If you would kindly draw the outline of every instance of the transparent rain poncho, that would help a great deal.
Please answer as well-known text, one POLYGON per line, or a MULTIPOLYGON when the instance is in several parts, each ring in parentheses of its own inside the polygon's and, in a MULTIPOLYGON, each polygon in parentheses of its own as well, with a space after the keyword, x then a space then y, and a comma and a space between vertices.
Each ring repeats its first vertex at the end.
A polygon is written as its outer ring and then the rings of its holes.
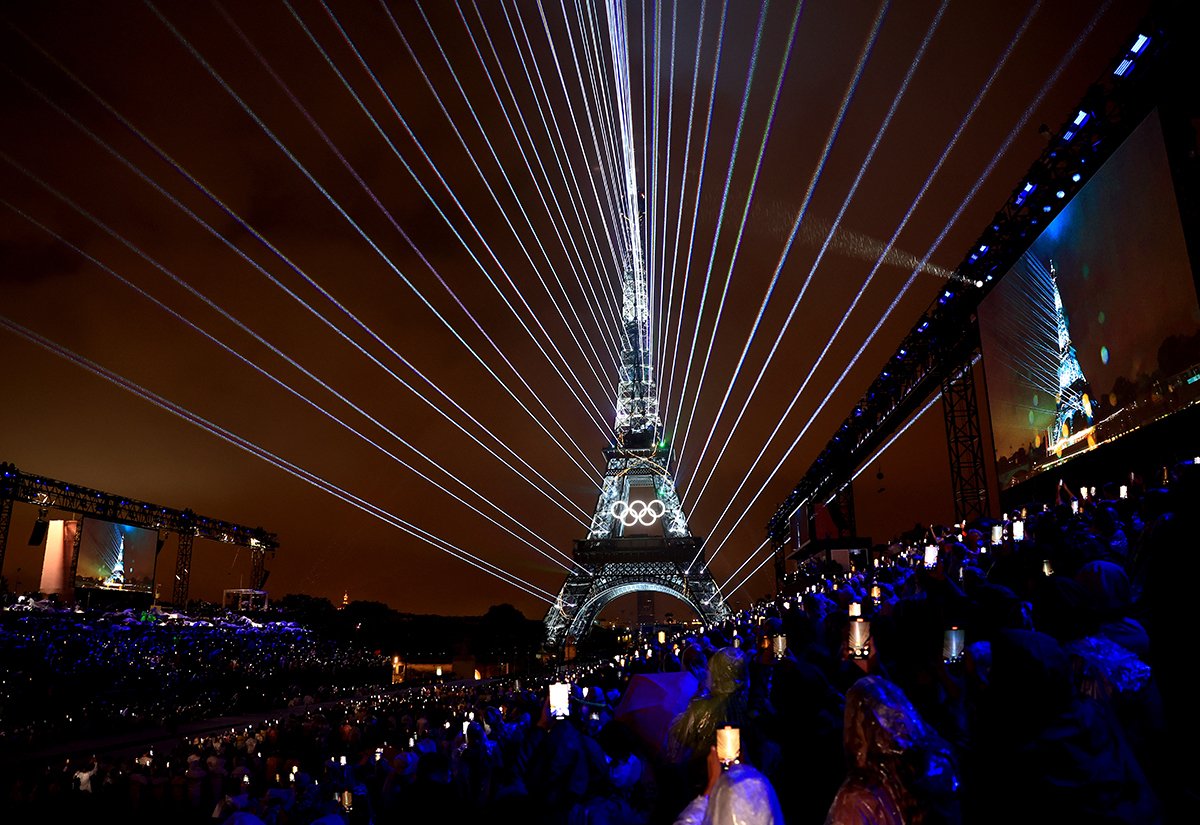
POLYGON ((780 825, 784 822, 776 793, 764 775, 750 765, 736 764, 721 774, 708 797, 701 796, 692 801, 676 821, 676 825, 780 825))
POLYGON ((716 742, 716 728, 726 724, 740 725, 740 710, 738 696, 744 685, 745 659, 736 648, 723 648, 714 654, 710 662, 704 687, 689 703, 686 709, 672 723, 669 740, 670 754, 674 757, 704 753, 716 742))
POLYGON ((948 744, 923 721, 902 691, 894 684, 878 676, 868 676, 855 683, 846 695, 844 740, 849 772, 828 813, 827 824, 913 825, 917 823, 958 821, 958 781, 955 763, 948 744))

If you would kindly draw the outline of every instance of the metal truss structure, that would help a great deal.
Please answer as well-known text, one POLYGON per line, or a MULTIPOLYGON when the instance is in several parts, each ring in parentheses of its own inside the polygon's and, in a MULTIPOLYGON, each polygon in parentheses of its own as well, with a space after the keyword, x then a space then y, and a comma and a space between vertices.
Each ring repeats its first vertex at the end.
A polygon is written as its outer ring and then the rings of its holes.
MULTIPOLYGON (((181 608, 187 601, 193 542, 196 537, 251 549, 252 553, 254 588, 261 588, 265 575, 265 553, 275 553, 278 547, 277 536, 264 530, 199 516, 190 510, 180 510, 26 473, 11 464, 0 464, 0 570, 2 568, 13 501, 32 504, 44 509, 54 509, 113 522, 156 531, 161 535, 172 532, 178 536, 178 551, 172 601, 181 608)), ((71 561, 72 581, 78 562, 80 529, 77 533, 71 561)))
MULTIPOLYGON (((825 501, 849 483, 855 471, 933 392, 948 386, 958 400, 952 381, 966 372, 979 346, 977 307, 1044 229, 1154 107, 1160 78, 1160 59, 1167 39, 1163 25, 1147 22, 1142 31, 1089 89, 1069 119, 1049 139, 1046 148, 984 230, 947 282, 790 494, 778 507, 767 526, 768 535, 779 554, 788 540, 790 520, 803 506, 825 501)), ((977 399, 965 407, 946 406, 947 430, 974 439, 979 428, 977 399), (973 423, 962 420, 969 413, 973 423)), ((976 465, 969 468, 964 477, 984 472, 976 465)))
POLYGON ((951 483, 956 521, 974 521, 988 516, 989 498, 986 468, 978 408, 979 401, 977 393, 973 365, 967 365, 956 375, 948 377, 942 384, 942 398, 950 463, 951 483))

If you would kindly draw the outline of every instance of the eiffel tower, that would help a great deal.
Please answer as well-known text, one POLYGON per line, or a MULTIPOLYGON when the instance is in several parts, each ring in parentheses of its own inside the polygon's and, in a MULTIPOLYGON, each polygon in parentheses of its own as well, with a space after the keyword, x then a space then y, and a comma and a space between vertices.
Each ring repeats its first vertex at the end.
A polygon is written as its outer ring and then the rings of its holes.
POLYGON ((1090 400, 1090 387, 1079 363, 1075 348, 1070 337, 1068 321, 1057 282, 1057 269, 1052 259, 1049 268, 1056 318, 1058 352, 1057 373, 1058 390, 1056 397, 1055 423, 1047 435, 1047 452, 1061 455, 1066 448, 1086 438, 1092 437, 1094 432, 1094 420, 1090 400))
POLYGON ((702 538, 691 535, 669 468, 670 450, 659 437, 662 427, 659 415, 657 389, 650 375, 648 336, 648 288, 640 255, 629 255, 622 277, 622 348, 613 443, 604 452, 607 467, 587 537, 574 543, 575 570, 569 574, 544 621, 548 648, 561 647, 568 637, 582 639, 601 610, 614 599, 638 591, 650 590, 675 596, 690 605, 706 623, 719 622, 729 611, 703 559, 702 538))

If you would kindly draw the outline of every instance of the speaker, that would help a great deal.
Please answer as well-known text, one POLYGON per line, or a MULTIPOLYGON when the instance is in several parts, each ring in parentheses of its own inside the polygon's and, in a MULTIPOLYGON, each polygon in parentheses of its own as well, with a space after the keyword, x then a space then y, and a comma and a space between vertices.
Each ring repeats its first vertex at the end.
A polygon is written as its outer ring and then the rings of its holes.
POLYGON ((47 520, 40 519, 35 522, 28 541, 28 545, 33 546, 39 546, 45 542, 49 525, 47 520))

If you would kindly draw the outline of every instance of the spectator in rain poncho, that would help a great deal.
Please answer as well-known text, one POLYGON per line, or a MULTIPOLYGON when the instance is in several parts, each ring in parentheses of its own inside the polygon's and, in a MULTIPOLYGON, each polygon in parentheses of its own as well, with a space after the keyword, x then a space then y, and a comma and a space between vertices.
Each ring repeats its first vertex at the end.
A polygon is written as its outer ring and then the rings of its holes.
POLYGON ((1141 770, 1121 736, 1114 720, 1103 706, 1074 692, 1070 657, 1055 640, 1045 634, 1026 631, 1002 631, 992 642, 992 666, 980 705, 980 725, 973 747, 976 759, 972 769, 974 810, 970 811, 970 822, 1001 823, 1151 823, 1159 821, 1156 802, 1141 770))
POLYGON ((771 784, 763 774, 748 764, 734 764, 722 771, 714 746, 708 753, 709 782, 705 793, 695 798, 680 814, 674 825, 780 825, 784 822, 777 797, 771 784))
POLYGON ((1127 593, 1127 581, 1122 570, 1107 562, 1093 562, 1083 567, 1075 580, 1052 576, 1043 585, 1037 607, 1038 629, 1054 637, 1069 657, 1074 687, 1079 694, 1097 701, 1110 710, 1120 727, 1125 740, 1148 775, 1156 775, 1160 766, 1160 749, 1164 724, 1161 698, 1149 666, 1136 655, 1104 634, 1097 615, 1097 608, 1104 606, 1094 593, 1114 590, 1113 602, 1119 604, 1123 581, 1127 593))
POLYGON ((868 676, 855 683, 846 696, 844 742, 850 770, 827 814, 826 825, 915 825, 919 823, 960 822, 957 768, 948 744, 924 722, 899 688, 881 677, 868 676))
POLYGON ((1075 574, 1075 579, 1083 588, 1100 623, 1099 634, 1128 650, 1144 661, 1150 661, 1150 643, 1148 634, 1140 622, 1130 617, 1131 601, 1131 586, 1128 576, 1122 568, 1112 562, 1097 560, 1086 564, 1075 574))
POLYGON ((709 663, 705 685, 672 724, 669 735, 669 747, 671 755, 679 758, 706 753, 715 740, 717 728, 726 724, 741 727, 744 716, 745 692, 745 662, 741 653, 735 648, 723 648, 713 655, 709 663))

